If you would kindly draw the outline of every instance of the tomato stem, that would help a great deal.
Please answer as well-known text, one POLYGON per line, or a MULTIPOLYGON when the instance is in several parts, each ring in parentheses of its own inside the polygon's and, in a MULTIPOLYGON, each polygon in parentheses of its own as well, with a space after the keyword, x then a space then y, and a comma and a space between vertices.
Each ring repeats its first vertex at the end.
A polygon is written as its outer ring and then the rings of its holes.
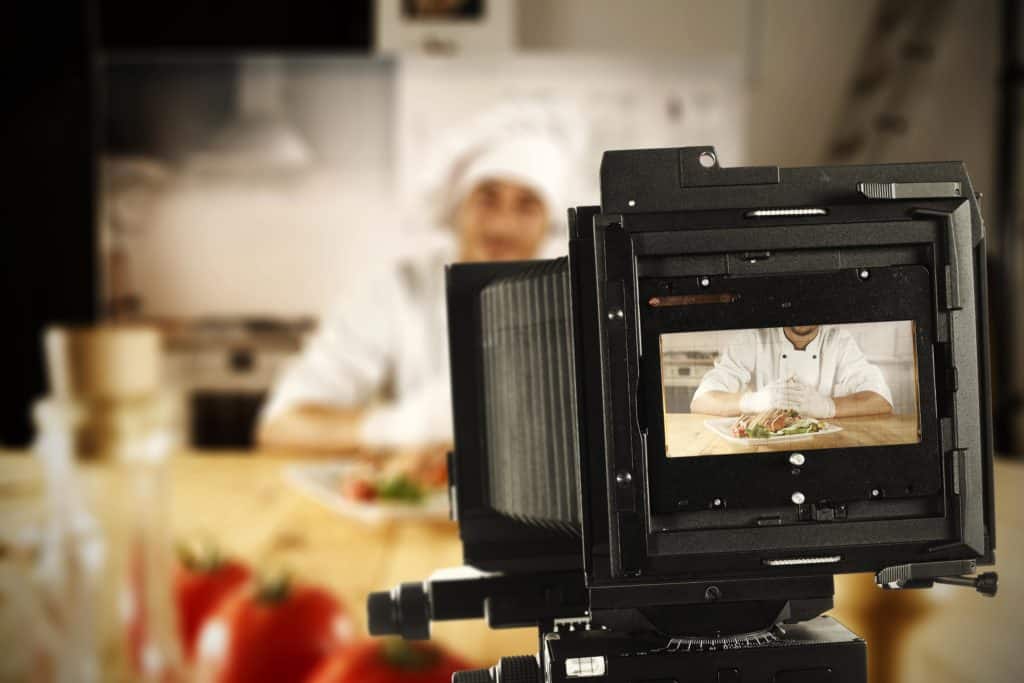
POLYGON ((401 640, 387 640, 382 643, 381 655, 385 662, 397 669, 416 671, 428 669, 434 666, 440 660, 439 651, 425 644, 411 644, 401 640))
POLYGON ((176 553, 181 563, 190 570, 210 572, 215 571, 224 564, 224 557, 214 543, 192 543, 178 542, 176 546, 176 553))
POLYGON ((260 602, 269 603, 276 603, 284 601, 289 596, 291 585, 291 577, 289 573, 284 571, 280 571, 270 574, 264 574, 259 577, 257 581, 257 597, 260 602))

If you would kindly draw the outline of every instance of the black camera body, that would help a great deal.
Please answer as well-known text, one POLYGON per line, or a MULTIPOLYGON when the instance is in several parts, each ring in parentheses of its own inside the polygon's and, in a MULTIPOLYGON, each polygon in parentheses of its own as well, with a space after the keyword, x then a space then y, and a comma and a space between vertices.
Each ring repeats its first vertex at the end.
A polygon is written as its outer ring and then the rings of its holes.
MULTIPOLYGON (((937 581, 972 584, 987 595, 995 592, 995 575, 965 576, 995 559, 984 233, 978 202, 963 164, 955 162, 781 169, 774 167, 722 168, 711 146, 605 152, 601 170, 601 206, 569 210, 569 258, 537 262, 451 265, 447 273, 455 448, 449 466, 452 512, 459 522, 466 564, 492 574, 477 580, 475 593, 438 581, 371 597, 371 630, 422 637, 429 619, 487 616, 493 627, 534 624, 541 628, 540 668, 547 680, 672 680, 672 671, 762 671, 766 681, 816 657, 841 680, 863 680, 863 642, 826 617, 836 573, 873 572, 884 589, 926 587, 937 581)), ((481 680, 536 680, 493 671, 481 680)))

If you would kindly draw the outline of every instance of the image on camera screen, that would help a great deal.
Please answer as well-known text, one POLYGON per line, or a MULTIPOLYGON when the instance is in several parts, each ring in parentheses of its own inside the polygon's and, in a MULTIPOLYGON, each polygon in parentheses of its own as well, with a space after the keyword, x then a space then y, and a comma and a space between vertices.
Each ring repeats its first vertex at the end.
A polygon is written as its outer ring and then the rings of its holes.
POLYGON ((669 333, 660 335, 663 404, 667 457, 679 457, 779 451, 911 444, 920 442, 919 393, 913 320, 669 333))

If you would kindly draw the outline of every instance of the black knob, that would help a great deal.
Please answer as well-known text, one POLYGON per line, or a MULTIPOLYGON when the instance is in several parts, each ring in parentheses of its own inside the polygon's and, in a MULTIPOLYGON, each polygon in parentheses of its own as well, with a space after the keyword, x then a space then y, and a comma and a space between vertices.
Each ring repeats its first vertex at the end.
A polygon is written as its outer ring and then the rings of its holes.
POLYGON ((452 683, 494 683, 490 669, 479 669, 454 673, 452 677, 452 683))
POLYGON ((424 640, 430 637, 430 612, 429 600, 422 583, 404 583, 399 586, 397 599, 400 627, 400 634, 403 638, 411 640, 424 640))
POLYGON ((526 656, 502 657, 498 666, 498 675, 496 683, 540 683, 540 673, 536 658, 530 655, 526 656))
POLYGON ((367 601, 368 625, 370 634, 375 636, 392 635, 398 635, 399 629, 397 606, 392 599, 391 594, 387 592, 374 592, 369 595, 367 601))
POLYGON ((984 595, 991 597, 996 595, 998 587, 998 574, 995 572, 987 572, 979 575, 976 579, 975 587, 978 592, 984 595))
POLYGON ((370 594, 367 601, 369 631, 373 635, 398 635, 409 640, 421 640, 428 639, 430 635, 429 600, 422 583, 404 583, 387 593, 379 592, 370 594))
POLYGON ((540 683, 540 673, 536 658, 532 656, 516 656, 512 657, 503 657, 497 665, 488 669, 481 669, 455 673, 452 678, 452 683, 540 683))

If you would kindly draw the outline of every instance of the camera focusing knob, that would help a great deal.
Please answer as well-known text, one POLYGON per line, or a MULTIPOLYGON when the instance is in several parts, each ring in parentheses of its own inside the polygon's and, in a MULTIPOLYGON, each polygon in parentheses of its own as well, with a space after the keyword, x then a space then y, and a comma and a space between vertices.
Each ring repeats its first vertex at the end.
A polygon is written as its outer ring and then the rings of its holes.
POLYGON ((422 640, 430 638, 430 607, 429 598, 422 583, 404 583, 389 592, 379 592, 370 594, 367 603, 370 635, 397 635, 409 640, 422 640))
POLYGON ((496 683, 540 683, 540 673, 536 658, 532 655, 523 656, 503 657, 497 667, 499 675, 496 679, 496 683))
POLYGON ((465 671, 455 673, 452 678, 452 683, 494 683, 491 673, 491 669, 480 669, 465 671))
POLYGON ((503 657, 498 664, 491 668, 467 671, 454 674, 451 683, 540 683, 540 673, 536 658, 530 655, 525 656, 503 657))

